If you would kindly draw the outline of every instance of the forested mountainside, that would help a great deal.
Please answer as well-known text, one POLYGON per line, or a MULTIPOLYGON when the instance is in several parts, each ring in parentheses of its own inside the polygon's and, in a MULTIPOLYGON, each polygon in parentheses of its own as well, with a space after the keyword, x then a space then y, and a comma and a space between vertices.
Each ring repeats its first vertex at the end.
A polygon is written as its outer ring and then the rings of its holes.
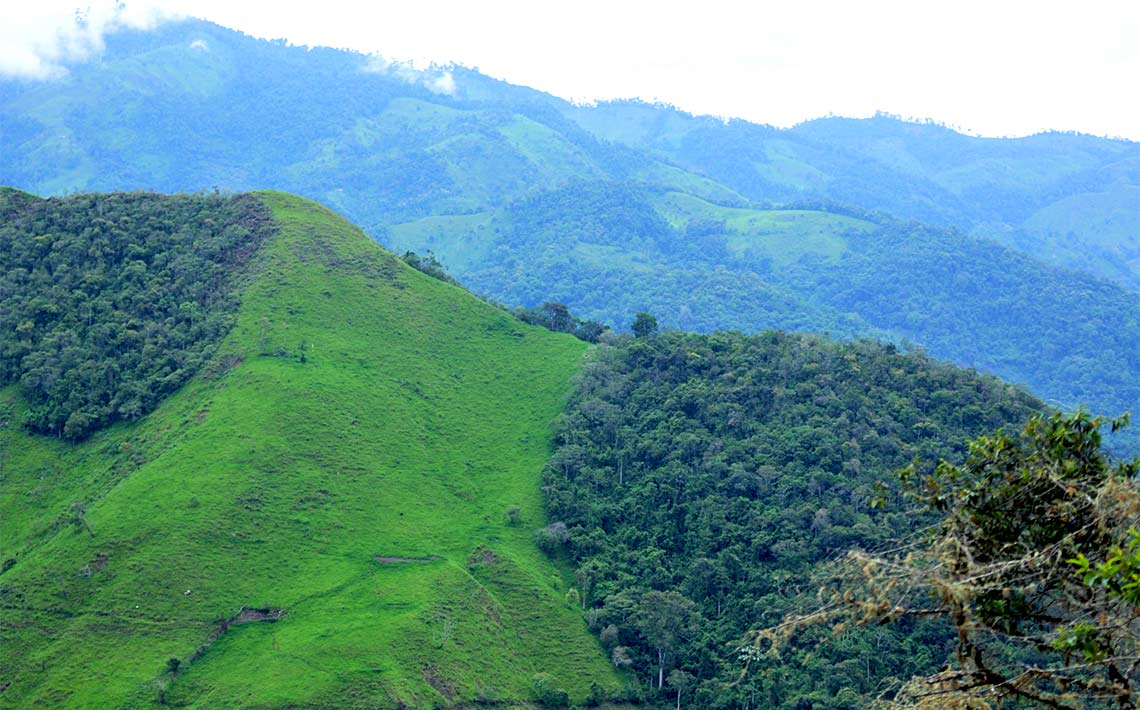
MULTIPOLYGON (((280 192, 236 196, 80 195, 56 201, 5 191, 21 218, 5 222, 0 273, 21 278, 0 291, 0 313, 50 313, 61 324, 46 338, 76 337, 61 352, 35 341, 23 360, 63 358, 61 377, 73 377, 72 349, 97 348, 101 367, 149 392, 148 406, 75 442, 39 432, 38 380, 0 387, 0 705, 7 707, 245 707, 286 708, 513 706, 544 699, 582 704, 589 698, 622 697, 624 682, 565 595, 572 577, 535 547, 532 529, 546 525, 540 478, 557 416, 586 346, 570 336, 527 325, 456 287, 413 270, 326 208, 280 192), (219 337, 208 349, 181 351, 182 331, 200 326, 219 337), (145 360, 197 369, 188 374, 130 367, 140 346, 145 360), (111 239, 125 251, 124 281, 115 278, 116 257, 99 247, 111 239), (116 345, 98 335, 108 331, 128 339, 116 345), (72 290, 86 288, 87 298, 71 302, 72 290), (184 300, 167 313, 165 296, 184 300), (80 216, 89 229, 69 228, 80 216)), ((113 390, 99 375, 91 388, 113 390)))
POLYGON ((568 408, 556 425, 556 449, 544 473, 551 524, 538 538, 547 549, 564 552, 576 563, 576 593, 593 628, 615 661, 656 687, 669 678, 657 698, 683 691, 697 708, 864 708, 885 689, 886 679, 933 673, 953 655, 950 632, 940 625, 850 629, 835 640, 826 630, 787 658, 756 661, 743 679, 739 646, 749 628, 776 624, 787 614, 814 602, 813 571, 848 548, 879 549, 907 536, 921 525, 894 496, 880 509, 875 504, 899 469, 918 458, 931 465, 941 459, 961 460, 967 439, 1001 426, 1015 430, 1044 404, 998 380, 867 341, 841 343, 818 337, 767 332, 754 336, 726 332, 704 335, 671 332, 615 339, 589 355, 568 408))
POLYGON ((467 229, 468 240, 428 242, 444 258, 467 249, 481 231, 492 233, 498 246, 492 252, 467 256, 463 278, 472 289, 505 297, 506 303, 565 302, 582 317, 627 325, 638 310, 650 310, 663 322, 698 331, 733 328, 754 332, 767 328, 824 331, 846 337, 868 335, 922 344, 934 355, 1020 382, 1066 408, 1083 402, 1097 411, 1122 412, 1140 405, 1140 296, 1086 276, 1059 272, 986 241, 951 232, 849 210, 844 214, 807 209, 770 210, 722 207, 679 192, 652 192, 614 184, 575 184, 535 196, 467 229))
MULTIPOLYGON (((918 343, 935 355, 1021 382, 1060 407, 1083 405, 1110 414, 1137 408, 1140 295, 1024 257, 997 245, 1015 246, 1045 260, 1058 243, 1082 257, 1100 254, 1090 240, 1108 243, 1099 274, 1135 289, 1132 267, 1136 143, 1058 134, 1015 140, 979 139, 883 117, 867 121, 828 119, 788 130, 690 116, 662 107, 622 103, 583 108, 461 68, 412 69, 349 52, 259 41, 205 22, 190 21, 112 35, 100 61, 75 66, 68 77, 54 82, 0 82, 0 178, 21 188, 51 194, 87 189, 238 190, 266 186, 294 191, 339 209, 392 249, 434 253, 460 281, 504 304, 530 306, 555 298, 580 315, 623 327, 637 310, 652 310, 666 326, 705 330, 783 328, 918 343)), ((1067 269, 1083 268, 1058 256, 1067 269)))
POLYGON ((709 177, 753 200, 783 201, 810 198, 828 199, 994 239, 1047 263, 1081 271, 1115 282, 1131 290, 1140 290, 1140 146, 1134 142, 1063 133, 1046 133, 1017 139, 985 138, 964 135, 938 124, 906 122, 883 114, 870 119, 824 118, 782 130, 741 121, 692 116, 669 107, 633 102, 614 102, 592 107, 572 107, 567 114, 596 136, 646 150, 687 170, 709 177))

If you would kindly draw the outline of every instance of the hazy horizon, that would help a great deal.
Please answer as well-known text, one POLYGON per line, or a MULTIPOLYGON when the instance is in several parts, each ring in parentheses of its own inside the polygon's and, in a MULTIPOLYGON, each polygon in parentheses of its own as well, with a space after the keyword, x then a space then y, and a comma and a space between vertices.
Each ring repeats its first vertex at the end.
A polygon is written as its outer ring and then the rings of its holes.
POLYGON ((228 3, 217 0, 142 0, 128 4, 111 0, 93 0, 80 11, 64 0, 46 0, 10 9, 0 35, 0 75, 42 78, 64 75, 68 65, 98 55, 105 33, 124 26, 149 27, 172 18, 194 16, 260 38, 354 50, 423 68, 432 64, 464 66, 510 83, 531 87, 580 104, 628 99, 672 105, 686 112, 785 127, 828 116, 863 118, 882 113, 908 120, 930 121, 969 135, 1014 138, 1053 130, 1140 141, 1140 98, 1128 88, 1140 74, 1140 3, 1109 2, 1077 12, 1058 3, 1013 2, 995 6, 972 2, 918 8, 906 3, 883 1, 856 7, 824 0, 774 8, 739 8, 728 2, 714 2, 697 13, 679 3, 581 3, 536 7, 512 0, 476 7, 455 2, 362 9, 344 0, 282 8, 262 2, 228 3))

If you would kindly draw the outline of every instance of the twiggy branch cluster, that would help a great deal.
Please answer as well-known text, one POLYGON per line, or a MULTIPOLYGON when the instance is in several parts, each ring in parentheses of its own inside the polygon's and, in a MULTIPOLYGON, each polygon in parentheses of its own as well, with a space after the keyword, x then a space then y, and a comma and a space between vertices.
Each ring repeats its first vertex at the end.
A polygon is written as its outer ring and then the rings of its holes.
MULTIPOLYGON (((876 554, 852 551, 840 565, 835 586, 821 590, 823 605, 810 613, 789 617, 782 625, 756 632, 741 654, 746 662, 762 653, 773 654, 808 626, 888 623, 907 617, 936 616, 948 619, 957 635, 956 654, 942 673, 911 680, 879 700, 882 707, 974 708, 998 706, 1010 698, 1049 708, 1119 707, 1136 709, 1140 695, 1140 487, 1137 482, 1138 461, 1114 465, 1101 453, 1099 428, 1107 421, 1081 414, 1033 419, 1017 439, 1000 432, 972 443, 968 460, 961 467, 942 462, 933 472, 922 473, 917 463, 902 473, 902 480, 917 503, 939 515, 942 521, 906 547, 876 554)), ((1111 421, 1113 431, 1128 422, 1123 418, 1111 421)))

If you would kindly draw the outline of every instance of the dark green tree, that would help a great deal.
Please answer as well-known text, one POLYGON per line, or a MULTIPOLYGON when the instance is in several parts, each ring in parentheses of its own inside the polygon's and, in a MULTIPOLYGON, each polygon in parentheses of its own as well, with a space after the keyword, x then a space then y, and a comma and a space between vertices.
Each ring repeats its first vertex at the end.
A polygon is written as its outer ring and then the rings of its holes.
POLYGON ((545 312, 549 321, 551 330, 557 332, 567 332, 572 329, 573 321, 569 311, 566 305, 561 303, 548 301, 543 304, 542 308, 545 312))
POLYGON ((658 688, 664 688, 665 669, 679 643, 688 636, 696 632, 699 626, 699 614, 693 602, 675 591, 659 591, 653 590, 642 595, 634 616, 635 622, 639 631, 656 653, 658 670, 658 688))
POLYGON ((638 312, 631 326, 632 331, 635 337, 642 338, 648 337, 656 333, 658 328, 658 323, 656 317, 649 313, 645 312, 638 312))

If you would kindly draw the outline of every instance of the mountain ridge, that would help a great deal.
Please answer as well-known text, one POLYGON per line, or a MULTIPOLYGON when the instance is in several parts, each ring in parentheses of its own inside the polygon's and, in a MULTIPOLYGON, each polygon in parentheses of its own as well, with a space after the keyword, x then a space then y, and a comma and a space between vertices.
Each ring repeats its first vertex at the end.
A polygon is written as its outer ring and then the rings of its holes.
POLYGON ((1137 320, 1140 254, 1137 144, 1053 133, 1018 140, 980 139, 884 117, 864 120, 828 119, 786 130, 696 116, 631 101, 580 107, 526 87, 515 87, 457 66, 416 71, 351 52, 256 40, 208 23, 190 22, 110 36, 102 64, 76 65, 67 81, 54 84, 1 84, 0 139, 14 150, 0 152, 0 176, 22 187, 52 192, 145 186, 166 190, 280 188, 309 196, 345 214, 390 248, 433 253, 462 282, 497 301, 531 308, 553 298, 582 315, 622 329, 637 311, 653 310, 664 326, 706 330, 783 328, 918 343, 939 356, 1025 384, 1061 407, 1087 406, 1112 415, 1140 406, 1137 320), (605 193, 628 196, 634 212, 647 200, 659 216, 633 237, 611 214, 586 214, 586 204, 613 202, 605 193), (891 215, 870 241, 847 234, 834 213, 863 218, 876 212, 891 215), (1004 315, 1015 291, 1040 310, 995 330, 979 317, 991 311, 1004 315), (553 204, 565 224, 590 225, 590 232, 524 232, 553 204), (683 219, 667 208, 671 192, 704 200, 703 215, 683 219), (1082 311, 1097 323, 1090 331, 1054 325, 1082 311), (755 221, 718 218, 722 205, 755 212, 755 221), (978 273, 1020 276, 1010 289, 999 289, 978 273), (815 211, 794 223, 777 224, 794 209, 815 211), (859 289, 847 288, 846 268, 857 270, 859 289), (1073 270, 1088 267, 1101 277, 1078 276, 1073 270), (946 275, 929 289, 930 273, 946 275), (627 234, 619 244, 605 232, 627 234), (882 246, 859 254, 864 242, 882 246), (586 200, 564 199, 576 189, 586 200))

